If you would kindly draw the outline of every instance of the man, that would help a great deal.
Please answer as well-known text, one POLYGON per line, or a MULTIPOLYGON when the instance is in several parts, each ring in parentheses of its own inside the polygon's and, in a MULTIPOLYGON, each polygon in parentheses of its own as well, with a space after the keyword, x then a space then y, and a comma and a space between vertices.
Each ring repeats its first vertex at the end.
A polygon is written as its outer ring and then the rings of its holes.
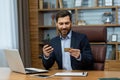
POLYGON ((55 61, 56 61, 58 65, 58 69, 73 70, 89 70, 93 69, 93 57, 91 51, 90 45, 88 40, 85 34, 83 34, 77 33, 71 30, 72 24, 72 20, 71 13, 68 12, 70 11, 64 10, 60 11, 56 14, 56 26, 58 30, 59 34, 59 36, 54 37, 56 38, 51 39, 50 44, 48 45, 43 46, 43 54, 42 58, 43 64, 46 69, 48 69, 52 67, 55 61))

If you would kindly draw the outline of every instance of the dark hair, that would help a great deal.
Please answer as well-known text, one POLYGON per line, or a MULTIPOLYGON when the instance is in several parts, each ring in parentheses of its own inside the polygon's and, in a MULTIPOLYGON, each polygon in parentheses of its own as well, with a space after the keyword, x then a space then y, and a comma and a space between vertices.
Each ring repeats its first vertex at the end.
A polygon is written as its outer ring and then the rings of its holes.
POLYGON ((69 16, 71 21, 72 21, 72 17, 70 12, 67 10, 61 10, 57 12, 56 17, 56 22, 58 22, 58 18, 62 17, 69 16))

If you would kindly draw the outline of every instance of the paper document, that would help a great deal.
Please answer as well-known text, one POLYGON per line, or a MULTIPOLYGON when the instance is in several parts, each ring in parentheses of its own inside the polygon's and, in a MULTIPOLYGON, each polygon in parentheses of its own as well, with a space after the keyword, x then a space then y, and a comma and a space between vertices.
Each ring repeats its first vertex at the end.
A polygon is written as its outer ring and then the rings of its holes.
POLYGON ((88 73, 86 72, 58 72, 53 75, 57 76, 87 76, 88 73))

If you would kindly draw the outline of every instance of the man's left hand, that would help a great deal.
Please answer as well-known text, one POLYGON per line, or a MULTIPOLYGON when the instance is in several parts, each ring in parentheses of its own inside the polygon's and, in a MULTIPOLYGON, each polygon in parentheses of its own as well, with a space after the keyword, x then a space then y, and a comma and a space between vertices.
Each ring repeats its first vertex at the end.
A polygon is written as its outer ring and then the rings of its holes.
POLYGON ((80 50, 78 49, 72 49, 72 47, 69 51, 70 55, 76 58, 76 59, 80 58, 80 50))

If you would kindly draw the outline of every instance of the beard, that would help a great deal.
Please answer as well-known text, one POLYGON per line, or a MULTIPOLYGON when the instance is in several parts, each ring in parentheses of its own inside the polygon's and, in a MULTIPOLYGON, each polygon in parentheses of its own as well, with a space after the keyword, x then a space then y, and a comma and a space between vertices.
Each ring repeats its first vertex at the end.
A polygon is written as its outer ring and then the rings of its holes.
POLYGON ((67 29, 69 28, 64 28, 66 29, 58 29, 59 32, 61 36, 65 38, 68 34, 70 32, 71 28, 67 29))

